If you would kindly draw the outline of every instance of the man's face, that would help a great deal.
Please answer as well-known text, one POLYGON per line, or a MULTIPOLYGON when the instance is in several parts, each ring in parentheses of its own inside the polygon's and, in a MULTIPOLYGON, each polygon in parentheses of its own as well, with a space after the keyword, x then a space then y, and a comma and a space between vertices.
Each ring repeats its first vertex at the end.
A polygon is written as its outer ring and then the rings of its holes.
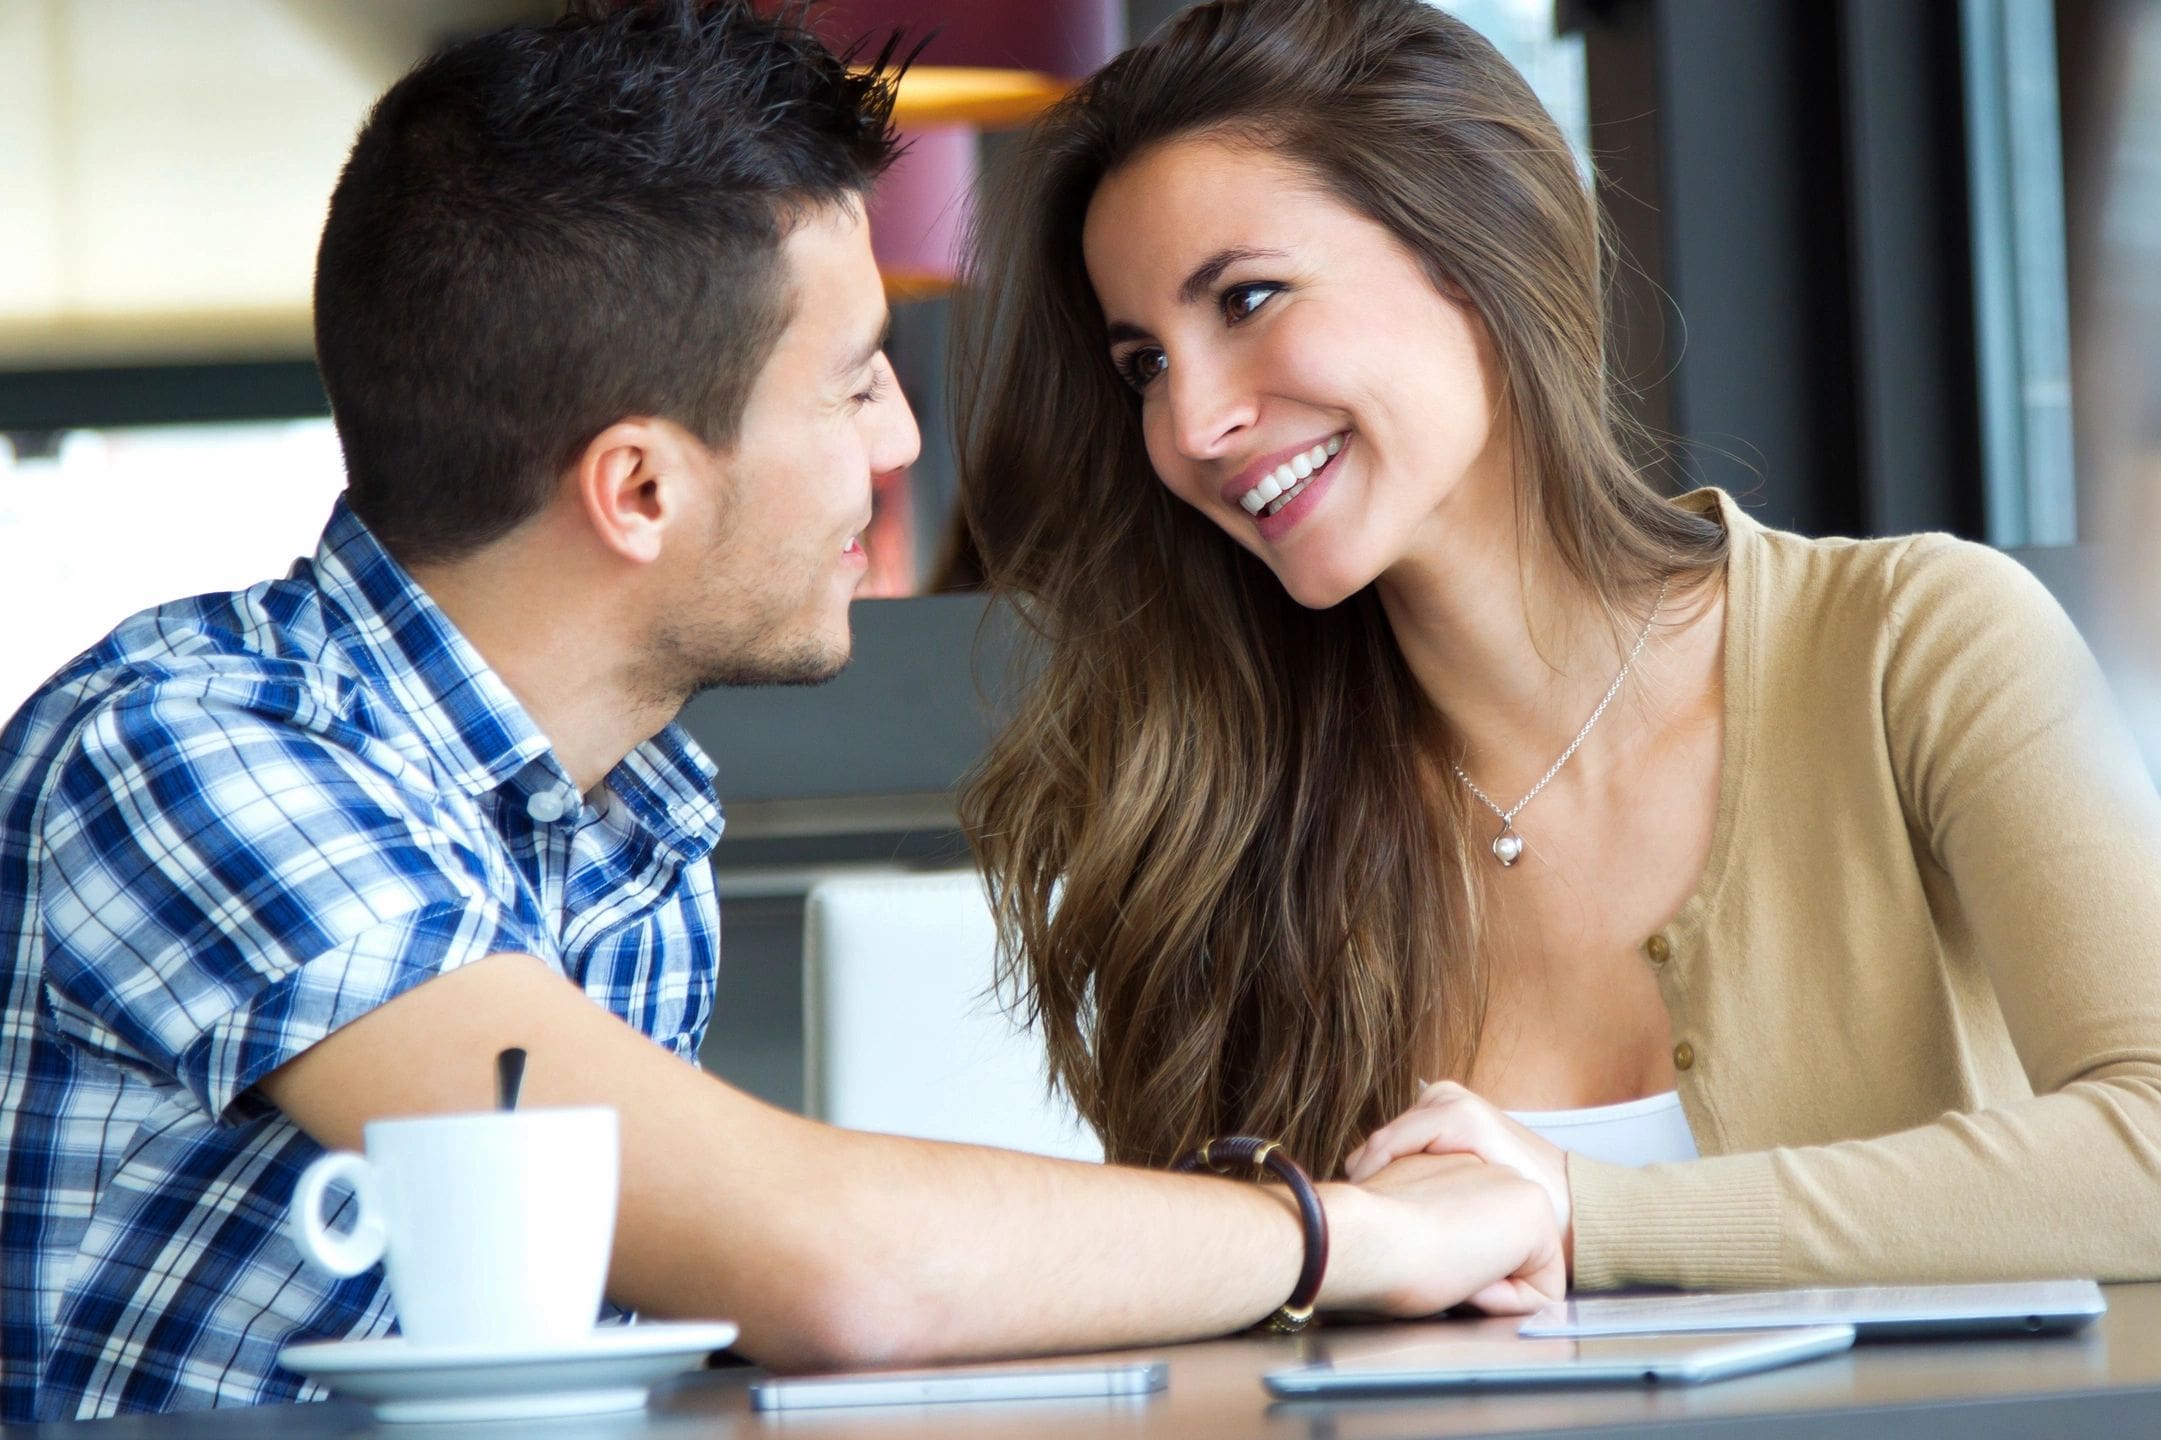
POLYGON ((696 479, 706 501, 697 517, 709 534, 702 555, 696 537, 680 555, 684 605, 661 619, 652 659, 663 684, 683 695, 721 686, 818 683, 835 675, 850 657, 848 606, 868 564, 859 539, 871 518, 873 478, 911 465, 921 449, 918 428, 882 351, 889 312, 859 207, 821 210, 800 223, 783 245, 784 274, 794 298, 793 316, 750 394, 735 446, 698 455, 696 479))

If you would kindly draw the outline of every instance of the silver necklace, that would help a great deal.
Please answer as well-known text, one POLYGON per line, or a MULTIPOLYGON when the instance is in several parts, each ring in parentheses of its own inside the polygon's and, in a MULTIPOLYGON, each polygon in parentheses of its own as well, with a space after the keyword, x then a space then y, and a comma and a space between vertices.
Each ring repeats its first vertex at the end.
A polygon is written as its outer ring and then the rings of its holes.
POLYGON ((1525 850, 1524 838, 1514 830, 1513 819, 1536 798, 1576 752, 1621 689, 1646 642, 1663 603, 1669 581, 1663 581, 1653 607, 1628 654, 1601 700, 1572 740, 1542 776, 1513 806, 1503 809, 1453 760, 1450 767, 1471 793, 1501 820, 1501 829, 1490 845, 1493 854, 1503 868, 1514 866, 1525 850))

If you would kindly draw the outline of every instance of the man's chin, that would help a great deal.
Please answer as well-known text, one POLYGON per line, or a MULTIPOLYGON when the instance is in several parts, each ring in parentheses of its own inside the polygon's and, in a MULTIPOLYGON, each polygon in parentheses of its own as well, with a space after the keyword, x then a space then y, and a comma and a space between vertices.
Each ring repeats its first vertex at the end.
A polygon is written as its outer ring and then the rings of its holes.
POLYGON ((807 645, 786 651, 731 658, 714 665, 690 688, 693 695, 724 688, 803 687, 822 685, 839 676, 851 659, 850 645, 845 638, 838 644, 807 645))

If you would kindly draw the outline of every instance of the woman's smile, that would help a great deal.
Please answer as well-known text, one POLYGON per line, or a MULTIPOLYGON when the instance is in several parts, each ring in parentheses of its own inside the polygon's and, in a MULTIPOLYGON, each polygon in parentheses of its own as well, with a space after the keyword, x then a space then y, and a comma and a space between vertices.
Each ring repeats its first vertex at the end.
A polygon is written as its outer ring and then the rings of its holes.
POLYGON ((1313 513, 1318 510, 1344 468, 1351 464, 1351 457, 1343 454, 1350 446, 1352 436, 1347 432, 1318 447, 1326 461, 1266 505, 1254 519, 1254 526, 1262 541, 1272 546, 1280 544, 1313 513))
POLYGON ((1287 506, 1317 474, 1324 470, 1342 449, 1348 437, 1347 431, 1306 447, 1296 447, 1287 458, 1270 457, 1246 469, 1226 490, 1227 498, 1233 498, 1250 516, 1274 515, 1287 506))

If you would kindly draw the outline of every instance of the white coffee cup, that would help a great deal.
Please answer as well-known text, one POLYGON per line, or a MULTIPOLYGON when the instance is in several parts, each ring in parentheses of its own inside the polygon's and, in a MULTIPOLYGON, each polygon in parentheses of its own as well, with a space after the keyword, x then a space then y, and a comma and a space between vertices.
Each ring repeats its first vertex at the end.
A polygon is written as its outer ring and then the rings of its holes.
POLYGON ((383 1258, 401 1331, 414 1346, 520 1350, 575 1342, 591 1334, 598 1318, 611 1252, 618 1196, 619 1146, 617 1114, 611 1107, 525 1110, 379 1120, 364 1127, 365 1155, 333 1151, 310 1164, 295 1188, 291 1209, 295 1239, 314 1261, 337 1275, 355 1276, 383 1258), (359 1213, 350 1231, 332 1232, 322 1217, 325 1191, 339 1181, 353 1188, 359 1213))

